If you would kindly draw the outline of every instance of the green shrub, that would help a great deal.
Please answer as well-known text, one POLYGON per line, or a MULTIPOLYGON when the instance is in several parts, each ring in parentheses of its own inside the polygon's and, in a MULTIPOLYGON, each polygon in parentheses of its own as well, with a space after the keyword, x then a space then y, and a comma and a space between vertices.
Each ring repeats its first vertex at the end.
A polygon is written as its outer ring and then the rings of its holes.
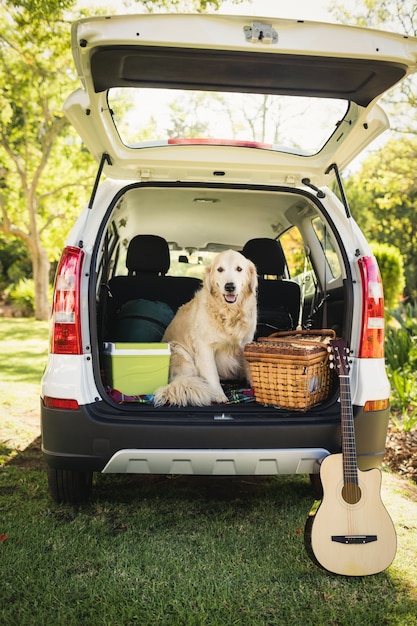
POLYGON ((405 285, 405 281, 404 262, 403 257, 399 249, 394 246, 386 244, 372 243, 371 248, 377 260, 381 274, 384 291, 385 305, 387 309, 396 309, 401 301, 405 285))
POLYGON ((7 301, 12 305, 15 312, 22 317, 31 317, 34 313, 34 283, 33 279, 28 279, 24 278, 19 280, 18 284, 7 291, 7 301))
POLYGON ((390 327, 386 328, 385 345, 385 356, 388 367, 392 370, 400 369, 408 365, 412 357, 414 348, 415 348, 412 335, 404 328, 390 327))
POLYGON ((392 371, 389 376, 392 388, 391 399, 391 405, 394 425, 399 429, 406 431, 410 431, 417 426, 417 374, 408 367, 392 371))
POLYGON ((30 278, 32 275, 32 267, 30 257, 26 246, 19 239, 13 238, 6 238, 0 235, 0 290, 5 290, 8 286, 17 284, 20 279, 26 277, 30 278))
POLYGON ((391 385, 391 403, 394 424, 399 428, 406 431, 413 429, 417 424, 417 311, 415 306, 409 304, 393 312, 391 322, 386 329, 385 354, 388 374, 391 385))

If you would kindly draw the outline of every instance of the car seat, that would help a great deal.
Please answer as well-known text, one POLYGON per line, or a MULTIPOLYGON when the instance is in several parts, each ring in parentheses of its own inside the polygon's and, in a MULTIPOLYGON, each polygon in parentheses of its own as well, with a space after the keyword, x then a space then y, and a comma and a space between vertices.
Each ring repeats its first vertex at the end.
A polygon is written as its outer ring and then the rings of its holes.
POLYGON ((201 280, 191 277, 180 277, 166 276, 170 266, 170 255, 168 243, 164 238, 157 235, 151 235, 139 234, 132 238, 129 244, 126 258, 127 276, 115 276, 109 282, 110 293, 119 308, 125 303, 131 300, 142 299, 164 302, 168 304, 174 312, 183 304, 192 298, 201 285, 201 280))
POLYGON ((248 241, 243 248, 242 253, 256 265, 258 276, 258 323, 256 337, 270 335, 272 332, 295 329, 297 325, 299 316, 301 291, 298 283, 285 278, 286 260, 280 241, 269 238, 256 238, 248 241))

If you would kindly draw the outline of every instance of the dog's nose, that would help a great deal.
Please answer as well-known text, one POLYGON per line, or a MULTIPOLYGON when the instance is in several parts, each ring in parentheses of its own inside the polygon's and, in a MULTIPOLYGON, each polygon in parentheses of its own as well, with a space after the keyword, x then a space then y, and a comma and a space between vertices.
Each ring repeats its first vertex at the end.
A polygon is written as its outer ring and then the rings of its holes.
POLYGON ((231 293, 235 291, 235 284, 233 282, 229 282, 225 284, 225 291, 229 293, 231 293))

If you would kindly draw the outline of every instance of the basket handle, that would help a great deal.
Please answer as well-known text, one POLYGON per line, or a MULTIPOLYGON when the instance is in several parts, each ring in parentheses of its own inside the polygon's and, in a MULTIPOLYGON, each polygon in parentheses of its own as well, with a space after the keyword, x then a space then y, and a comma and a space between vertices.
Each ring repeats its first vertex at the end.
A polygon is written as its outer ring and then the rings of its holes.
MULTIPOLYGON (((289 338, 294 337, 295 340, 299 336, 308 336, 315 335, 318 337, 327 336, 331 339, 336 339, 336 332, 332 329, 317 329, 315 330, 304 330, 284 331, 280 331, 273 333, 267 337, 262 337, 258 338, 258 341, 268 342, 278 338, 289 338)), ((307 343, 318 344, 319 341, 310 340, 312 342, 304 342, 307 343)))

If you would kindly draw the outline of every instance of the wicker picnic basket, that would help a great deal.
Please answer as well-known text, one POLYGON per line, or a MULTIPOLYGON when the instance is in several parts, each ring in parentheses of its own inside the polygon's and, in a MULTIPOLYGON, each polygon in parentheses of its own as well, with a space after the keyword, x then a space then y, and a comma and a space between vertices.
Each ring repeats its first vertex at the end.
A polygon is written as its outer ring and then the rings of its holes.
POLYGON ((329 357, 328 346, 330 340, 335 338, 334 330, 305 330, 274 333, 268 337, 259 338, 258 341, 247 344, 244 350, 244 356, 249 363, 256 400, 260 403, 298 411, 305 411, 326 399, 330 392, 334 379, 334 375, 329 365, 329 357))

